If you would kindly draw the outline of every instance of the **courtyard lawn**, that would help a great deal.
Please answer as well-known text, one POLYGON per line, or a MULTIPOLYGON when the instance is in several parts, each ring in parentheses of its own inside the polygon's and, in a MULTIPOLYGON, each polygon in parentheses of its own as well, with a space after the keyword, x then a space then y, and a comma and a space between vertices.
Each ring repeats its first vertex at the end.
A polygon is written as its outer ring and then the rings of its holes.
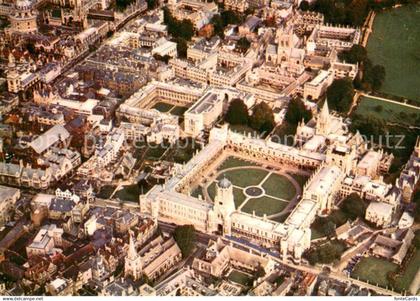
POLYGON ((246 274, 236 270, 232 270, 228 276, 228 279, 232 281, 233 282, 240 284, 244 286, 248 286, 252 284, 252 278, 246 274))
POLYGON ((109 185, 105 185, 101 187, 99 192, 97 196, 99 198, 105 199, 109 199, 114 191, 116 187, 117 186, 109 185))
POLYGON ((200 194, 203 198, 203 190, 202 186, 200 186, 196 187, 191 193, 191 196, 198 198, 198 197, 200 194))
POLYGON ((209 197, 213 200, 214 200, 216 193, 216 182, 211 183, 207 188, 207 191, 209 195, 209 197))
POLYGON ((235 207, 237 208, 245 201, 246 197, 243 192, 242 189, 234 187, 233 190, 234 199, 235 207))
POLYGON ((174 106, 171 104, 170 104, 163 102, 158 102, 152 107, 155 109, 161 112, 165 113, 170 111, 174 106))
POLYGON ((138 202, 139 200, 139 196, 141 192, 140 189, 137 184, 132 184, 134 185, 123 186, 123 188, 115 193, 114 197, 118 198, 123 201, 134 202, 138 202))
POLYGON ((295 188, 287 178, 281 175, 275 174, 273 173, 268 177, 262 185, 262 186, 267 194, 276 197, 288 200, 291 200, 296 194, 296 190, 295 188))
POLYGON ((284 223, 287 218, 290 215, 288 214, 283 214, 283 215, 272 218, 269 219, 275 221, 279 223, 284 223))
POLYGON ((384 66, 386 70, 386 77, 380 91, 388 94, 395 95, 418 101, 420 100, 420 91, 419 87, 420 79, 420 74, 418 70, 420 62, 420 34, 419 30, 420 26, 420 4, 404 5, 403 7, 386 10, 377 14, 374 21, 373 32, 369 38, 367 48, 368 56, 374 64, 379 64, 384 66))
POLYGON ((288 203, 283 201, 266 196, 261 196, 263 197, 249 199, 246 203, 241 209, 241 211, 246 212, 252 214, 255 210, 255 214, 259 216, 263 216, 264 214, 271 215, 278 213, 282 211, 287 207, 288 203))
POLYGON ((225 177, 231 181, 233 185, 238 186, 244 188, 248 186, 254 186, 259 184, 265 177, 269 173, 265 170, 253 168, 243 168, 245 169, 231 170, 221 173, 218 177, 218 181, 224 177, 225 177))
POLYGON ((358 278, 362 281, 368 281, 372 284, 377 284, 382 287, 387 287, 389 284, 387 278, 388 272, 392 272, 398 270, 398 265, 389 261, 380 258, 372 257, 368 257, 366 258, 362 258, 356 266, 351 274, 352 278, 358 278))
POLYGON ((183 115, 188 108, 179 106, 175 106, 171 109, 170 114, 177 116, 183 116, 183 115))
POLYGON ((417 119, 420 118, 420 109, 416 109, 397 104, 379 100, 377 99, 366 97, 362 97, 360 102, 356 108, 355 113, 363 116, 369 114, 373 115, 378 118, 382 119, 386 122, 390 122, 411 125, 415 125, 417 119))
POLYGON ((236 157, 229 157, 225 160, 224 160, 222 164, 218 166, 217 170, 219 171, 222 170, 234 167, 247 166, 258 166, 258 164, 253 162, 244 160, 236 157))
POLYGON ((147 160, 152 160, 156 161, 160 159, 167 149, 167 147, 162 145, 150 145, 152 146, 148 147, 145 158, 147 160))

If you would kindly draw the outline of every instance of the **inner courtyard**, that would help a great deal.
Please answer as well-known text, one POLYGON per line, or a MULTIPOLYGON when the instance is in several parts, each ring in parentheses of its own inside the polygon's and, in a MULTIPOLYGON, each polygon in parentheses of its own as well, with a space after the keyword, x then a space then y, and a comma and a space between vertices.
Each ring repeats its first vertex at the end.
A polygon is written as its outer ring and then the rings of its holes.
POLYGON ((249 161, 232 155, 226 155, 219 161, 215 169, 207 174, 195 189, 193 190, 192 195, 197 197, 200 195, 207 202, 213 203, 215 198, 217 182, 226 177, 232 183, 233 187, 234 200, 236 209, 243 212, 260 216, 265 216, 269 219, 276 220, 283 217, 284 219, 290 213, 297 203, 302 192, 303 184, 302 179, 307 179, 308 175, 304 174, 297 174, 297 171, 291 169, 286 166, 279 168, 266 167, 262 162, 249 161))

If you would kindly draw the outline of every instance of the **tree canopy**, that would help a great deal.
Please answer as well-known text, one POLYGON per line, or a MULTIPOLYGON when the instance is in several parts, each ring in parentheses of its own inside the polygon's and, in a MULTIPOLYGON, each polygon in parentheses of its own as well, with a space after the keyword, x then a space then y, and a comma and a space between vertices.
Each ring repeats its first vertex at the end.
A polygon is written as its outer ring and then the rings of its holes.
POLYGON ((320 246, 315 249, 311 249, 307 251, 304 255, 311 265, 314 265, 318 263, 325 264, 329 264, 336 260, 340 259, 342 254, 346 248, 346 244, 341 241, 330 241, 325 244, 320 246))
POLYGON ((248 109, 246 105, 243 101, 243 100, 237 98, 235 99, 234 99, 230 102, 228 110, 225 116, 225 120, 229 123, 233 125, 240 124, 240 125, 244 125, 248 124, 248 120, 249 118, 248 113, 248 109))
POLYGON ((193 225, 182 225, 184 226, 179 226, 175 228, 174 234, 174 238, 178 245, 181 250, 183 258, 185 258, 189 256, 192 252, 193 251, 196 244, 196 236, 195 229, 193 225))
POLYGON ((300 98, 293 98, 289 103, 287 111, 285 116, 285 120, 290 124, 292 125, 296 125, 303 120, 306 122, 310 120, 312 117, 312 112, 306 108, 303 102, 300 98))
POLYGON ((343 113, 348 111, 351 105, 353 98, 354 93, 352 81, 348 78, 344 78, 342 79, 337 79, 328 87, 327 92, 327 96, 328 102, 331 108, 332 109, 338 112, 343 112, 343 113))
POLYGON ((271 132, 273 129, 275 125, 274 116, 273 112, 271 108, 268 104, 264 102, 260 102, 260 103, 256 105, 253 109, 252 114, 249 119, 249 124, 251 128, 260 132, 271 132))
POLYGON ((167 25, 169 34, 176 38, 181 38, 190 41, 191 39, 194 35, 194 27, 191 21, 186 19, 180 21, 174 18, 171 13, 167 7, 163 8, 164 14, 164 23, 167 25))
POLYGON ((360 45, 356 44, 352 46, 350 50, 341 52, 339 56, 341 58, 340 59, 352 64, 360 63, 366 60, 367 56, 367 52, 365 48, 360 45))
POLYGON ((249 48, 251 44, 246 37, 243 37, 239 39, 236 45, 236 49, 240 52, 245 53, 249 48))
POLYGON ((351 194, 345 198, 341 204, 341 208, 346 214, 348 216, 352 219, 356 219, 358 217, 362 218, 365 216, 366 206, 365 202, 360 197, 357 193, 353 193, 351 194))

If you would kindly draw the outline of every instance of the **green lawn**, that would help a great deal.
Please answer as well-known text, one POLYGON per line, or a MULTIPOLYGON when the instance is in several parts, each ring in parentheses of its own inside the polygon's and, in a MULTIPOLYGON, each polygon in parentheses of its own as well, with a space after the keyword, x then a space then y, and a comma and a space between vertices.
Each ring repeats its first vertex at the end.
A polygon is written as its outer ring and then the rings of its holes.
POLYGON ((216 182, 214 182, 210 184, 207 188, 208 193, 211 199, 214 200, 214 198, 216 194, 216 182))
POLYGON ((413 125, 416 123, 416 119, 420 118, 420 108, 419 110, 401 105, 387 102, 372 98, 366 97, 362 97, 355 111, 356 114, 363 115, 361 116, 370 114, 387 122, 393 122, 404 124, 413 125))
POLYGON ((202 186, 198 186, 198 187, 194 189, 191 193, 191 196, 198 198, 198 197, 200 194, 203 198, 203 190, 202 186))
POLYGON ((264 189, 267 195, 269 195, 280 198, 288 200, 291 200, 296 194, 296 190, 295 188, 287 178, 281 175, 275 174, 271 174, 265 181, 262 186, 264 189))
POLYGON ((161 112, 165 113, 170 111, 174 106, 170 104, 163 102, 158 102, 152 107, 155 109, 161 112))
POLYGON ((175 106, 171 109, 170 114, 178 116, 182 116, 188 108, 179 106, 175 106))
POLYGON ((351 275, 355 279, 359 278, 362 281, 368 281, 373 284, 377 284, 382 287, 385 287, 389 285, 387 278, 387 273, 393 271, 397 271, 398 265, 394 263, 388 261, 384 259, 372 257, 368 257, 366 258, 362 258, 358 264, 355 267, 351 275))
POLYGON ((116 192, 114 196, 117 198, 118 198, 123 201, 134 202, 138 202, 139 200, 139 196, 141 192, 140 189, 137 184, 132 184, 134 185, 125 186, 120 190, 116 192))
POLYGON ((235 207, 237 208, 245 201, 246 197, 241 189, 234 187, 233 190, 234 199, 235 207))
POLYGON ((110 197, 114 191, 116 187, 117 186, 109 185, 105 185, 101 187, 99 192, 97 196, 100 198, 105 199, 111 198, 110 197))
POLYGON ((420 63, 420 36, 419 32, 420 24, 420 5, 417 4, 384 11, 377 14, 374 21, 373 32, 369 38, 367 48, 368 52, 368 56, 374 64, 380 64, 384 66, 386 70, 386 77, 381 89, 382 92, 415 100, 420 100, 420 91, 419 87, 420 79, 420 74, 418 70, 420 63))
POLYGON ((407 263, 407 267, 405 271, 396 281, 396 289, 402 291, 409 291, 409 287, 415 276, 420 267, 420 251, 418 248, 411 260, 407 263))
POLYGON ((268 173, 266 170, 250 168, 243 168, 245 169, 232 170, 221 173, 218 178, 219 180, 224 177, 230 180, 234 184, 232 185, 238 186, 244 188, 248 186, 252 186, 257 185, 261 182, 268 173))
POLYGON ((218 166, 217 170, 222 170, 234 167, 247 166, 258 166, 258 164, 254 162, 242 160, 242 159, 235 157, 228 157, 222 164, 218 166))
POLYGON ((270 215, 278 213, 282 211, 287 207, 288 203, 266 196, 261 196, 263 197, 249 199, 246 203, 241 209, 241 211, 246 212, 252 214, 255 210, 255 214, 259 216, 263 216, 265 214, 270 215))
POLYGON ((246 274, 236 270, 234 270, 228 275, 228 279, 232 281, 233 282, 246 286, 248 286, 252 284, 252 278, 250 277, 246 274))
POLYGON ((167 147, 160 145, 150 145, 152 146, 148 147, 147 152, 145 158, 147 160, 159 160, 167 149, 167 147))

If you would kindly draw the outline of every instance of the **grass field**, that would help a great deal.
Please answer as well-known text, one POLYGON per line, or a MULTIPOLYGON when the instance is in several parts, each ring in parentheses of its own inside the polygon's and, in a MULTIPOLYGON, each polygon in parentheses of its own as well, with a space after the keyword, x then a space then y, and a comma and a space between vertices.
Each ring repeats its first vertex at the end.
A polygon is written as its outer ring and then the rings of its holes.
POLYGON ((368 281, 373 284, 377 284, 382 287, 385 287, 389 285, 387 278, 387 273, 391 271, 397 271, 398 265, 383 259, 372 257, 368 257, 366 258, 362 258, 358 264, 355 267, 351 275, 354 278, 358 278, 362 281, 368 281))
POLYGON ((217 170, 222 170, 234 167, 247 166, 258 166, 256 163, 248 161, 243 160, 239 158, 233 157, 229 157, 219 166, 218 166, 217 170))
POLYGON ((289 200, 290 200, 295 196, 296 192, 295 188, 286 177, 276 174, 271 174, 265 181, 262 186, 267 194, 284 199, 289 200))
POLYGON ((372 98, 366 97, 362 97, 355 111, 356 114, 362 115, 366 115, 370 114, 385 121, 389 122, 412 125, 415 125, 417 119, 420 118, 420 110, 393 103, 391 103, 372 98))
POLYGON ((180 116, 182 116, 188 108, 180 106, 176 106, 168 103, 162 102, 158 102, 152 107, 155 109, 163 113, 169 113, 173 115, 180 116))
POLYGON ((384 66, 386 70, 386 77, 381 89, 382 92, 415 100, 420 100, 420 91, 419 87, 420 79, 420 74, 418 70, 420 63, 420 4, 388 10, 380 13, 375 17, 373 28, 373 32, 369 38, 367 48, 369 57, 374 64, 379 64, 384 66))
POLYGON ((252 278, 250 277, 246 274, 236 270, 232 270, 228 276, 228 279, 232 281, 233 282, 246 286, 248 286, 252 284, 252 278))
POLYGON ((256 185, 262 181, 268 173, 267 171, 261 169, 245 168, 246 169, 230 170, 226 171, 219 175, 218 179, 225 177, 231 181, 233 185, 239 186, 243 188, 249 186, 256 185))
POLYGON ((259 216, 263 216, 265 214, 270 215, 278 213, 284 210, 287 206, 289 202, 285 202, 266 196, 261 196, 263 197, 249 199, 245 205, 241 209, 241 211, 252 214, 255 210, 255 214, 259 216))
POLYGON ((137 184, 132 184, 134 185, 124 186, 122 187, 124 188, 116 192, 114 196, 118 198, 123 201, 133 202, 137 202, 139 201, 140 189, 137 184))

